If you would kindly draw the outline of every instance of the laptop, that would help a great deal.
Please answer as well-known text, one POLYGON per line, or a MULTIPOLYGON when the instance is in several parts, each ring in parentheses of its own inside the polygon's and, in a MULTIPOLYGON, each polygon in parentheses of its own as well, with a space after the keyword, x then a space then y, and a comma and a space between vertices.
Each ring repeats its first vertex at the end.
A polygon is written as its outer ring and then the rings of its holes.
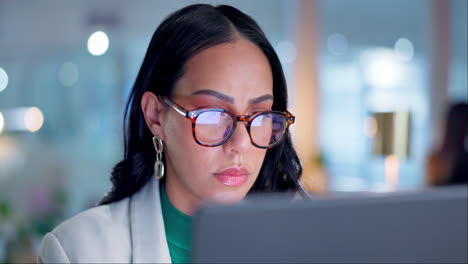
POLYGON ((463 185, 404 192, 348 194, 321 196, 308 201, 291 201, 290 196, 264 195, 254 197, 235 205, 227 206, 210 206, 200 209, 194 218, 192 241, 192 261, 199 263, 253 263, 257 262, 268 263, 467 263, 468 240, 467 221, 467 185, 463 185))

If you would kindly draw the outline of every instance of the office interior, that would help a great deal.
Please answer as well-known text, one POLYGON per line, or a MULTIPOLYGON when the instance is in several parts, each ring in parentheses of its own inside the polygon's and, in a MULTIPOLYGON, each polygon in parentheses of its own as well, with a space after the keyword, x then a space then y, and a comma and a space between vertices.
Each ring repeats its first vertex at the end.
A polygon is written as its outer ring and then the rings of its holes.
POLYGON ((122 126, 125 103, 154 30, 169 13, 192 3, 229 4, 252 16, 260 24, 279 56, 284 69, 288 86, 290 112, 296 114, 296 122, 291 128, 291 134, 304 169, 301 180, 306 190, 313 196, 337 193, 370 192, 395 192, 428 188, 427 156, 442 144, 447 111, 452 104, 468 102, 467 81, 467 0, 312 0, 200 1, 140 0, 61 1, 57 0, 26 1, 0 0, 0 261, 22 262, 34 261, 43 235, 64 220, 96 204, 111 189, 110 174, 113 166, 122 158, 122 126))

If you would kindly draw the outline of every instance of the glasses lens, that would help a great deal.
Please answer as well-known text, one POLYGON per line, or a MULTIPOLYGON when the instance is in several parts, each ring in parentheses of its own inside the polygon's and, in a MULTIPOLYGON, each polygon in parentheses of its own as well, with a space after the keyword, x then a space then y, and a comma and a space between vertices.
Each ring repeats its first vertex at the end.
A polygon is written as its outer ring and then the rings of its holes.
POLYGON ((259 146, 264 147, 270 146, 276 143, 281 140, 284 134, 286 125, 286 121, 284 115, 279 114, 275 113, 265 113, 255 117, 251 122, 250 131, 253 142, 259 146))
POLYGON ((222 142, 231 132, 233 127, 233 121, 232 117, 228 114, 220 111, 205 111, 198 115, 196 120, 195 127, 195 135, 198 141, 204 144, 211 145, 215 145, 222 142))

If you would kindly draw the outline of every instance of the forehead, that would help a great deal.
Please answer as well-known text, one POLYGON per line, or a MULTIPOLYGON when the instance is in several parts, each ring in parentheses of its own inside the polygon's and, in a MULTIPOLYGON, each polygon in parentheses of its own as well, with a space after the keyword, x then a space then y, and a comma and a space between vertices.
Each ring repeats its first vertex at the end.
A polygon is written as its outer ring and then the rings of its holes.
POLYGON ((249 41, 240 39, 232 43, 224 43, 209 48, 197 54, 188 61, 185 66, 185 72, 181 79, 177 82, 174 93, 183 96, 188 96, 199 90, 204 90, 208 89, 217 91, 233 97, 237 100, 244 101, 254 97, 266 94, 272 94, 273 80, 270 66, 266 57, 258 47, 249 41))

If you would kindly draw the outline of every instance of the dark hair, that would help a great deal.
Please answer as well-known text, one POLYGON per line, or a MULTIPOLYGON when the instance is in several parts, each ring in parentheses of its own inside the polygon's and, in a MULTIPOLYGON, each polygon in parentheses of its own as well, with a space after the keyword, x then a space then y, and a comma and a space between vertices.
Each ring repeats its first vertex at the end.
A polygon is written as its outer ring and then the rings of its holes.
MULTIPOLYGON (((113 187, 110 193, 100 203, 107 204, 130 196, 139 190, 152 177, 154 170, 155 152, 152 142, 152 134, 146 124, 140 104, 144 91, 150 91, 157 95, 170 97, 175 83, 184 73, 184 65, 191 57, 204 50, 215 45, 223 43, 234 42, 240 38, 244 38, 250 41, 260 48, 267 58, 271 67, 273 78, 273 109, 283 111, 287 109, 287 89, 284 74, 278 57, 262 30, 254 20, 237 9, 227 5, 215 6, 204 4, 196 4, 181 9, 168 16, 156 30, 153 36, 127 103, 124 120, 124 159, 113 168, 111 179, 113 187)), ((288 132, 284 140, 276 147, 267 151, 260 173, 250 192, 297 191, 300 187, 298 179, 302 172, 302 167, 293 146, 288 132)))
POLYGON ((468 131, 468 104, 464 103, 459 103, 450 105, 446 116, 445 133, 443 141, 442 148, 444 151, 455 152, 463 152, 465 148, 465 140, 467 139, 468 131))
POLYGON ((447 113, 444 138, 441 150, 445 155, 449 155, 452 163, 451 170, 449 173, 449 177, 445 183, 446 184, 453 184, 468 183, 468 104, 465 103, 451 104, 447 113))

